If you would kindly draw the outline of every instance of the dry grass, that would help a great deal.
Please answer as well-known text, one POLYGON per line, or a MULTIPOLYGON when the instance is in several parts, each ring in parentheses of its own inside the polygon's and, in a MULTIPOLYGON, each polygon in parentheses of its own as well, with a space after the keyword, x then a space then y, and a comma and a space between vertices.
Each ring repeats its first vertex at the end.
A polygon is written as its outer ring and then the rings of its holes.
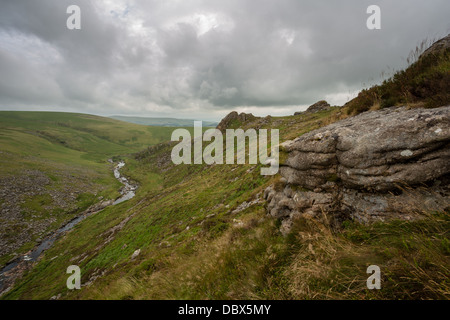
POLYGON ((450 221, 448 213, 430 214, 418 221, 395 221, 364 226, 350 221, 340 231, 331 226, 324 214, 322 221, 304 216, 295 221, 291 234, 284 238, 277 235, 278 226, 274 224, 275 220, 256 218, 251 214, 241 220, 244 224, 232 227, 214 240, 197 239, 195 250, 185 254, 173 254, 165 258, 164 267, 149 274, 142 273, 118 278, 110 287, 98 289, 98 294, 116 299, 328 299, 450 299, 450 243, 448 235, 450 221), (367 290, 366 283, 368 276, 365 269, 372 264, 379 265, 382 275, 382 290, 367 290))
POLYGON ((438 107, 449 104, 450 98, 449 92, 450 80, 449 68, 450 54, 450 50, 448 49, 430 53, 426 55, 421 55, 425 50, 433 41, 426 39, 419 44, 410 54, 407 60, 409 66, 404 70, 397 71, 388 79, 383 81, 381 84, 372 86, 371 88, 362 90, 357 97, 346 104, 348 115, 355 115, 376 108, 385 108, 395 106, 404 105, 411 107, 419 103, 424 106, 430 108, 438 107))
POLYGON ((303 244, 301 248, 294 258, 290 266, 286 269, 285 274, 287 278, 291 279, 289 286, 289 291, 294 298, 299 299, 331 299, 340 298, 335 293, 337 286, 348 286, 356 281, 353 279, 349 279, 343 274, 338 274, 346 279, 330 280, 327 288, 322 288, 318 290, 318 282, 324 279, 329 279, 336 271, 340 257, 351 253, 355 255, 354 246, 348 241, 342 240, 334 234, 329 224, 321 222, 315 219, 305 217, 297 220, 294 224, 293 232, 298 241, 303 244))
POLYGON ((353 223, 337 235, 327 224, 311 219, 303 218, 295 222, 294 235, 303 245, 285 272, 286 277, 290 279, 289 292, 296 299, 450 299, 449 238, 449 213, 442 214, 429 214, 423 219, 416 221, 396 221, 365 226, 353 223), (366 268, 372 264, 378 265, 382 272, 382 289, 373 291, 366 288, 366 268))
POLYGON ((342 111, 332 113, 327 117, 325 117, 322 121, 323 126, 326 126, 331 124, 345 119, 349 117, 349 116, 345 110, 340 110, 342 111))

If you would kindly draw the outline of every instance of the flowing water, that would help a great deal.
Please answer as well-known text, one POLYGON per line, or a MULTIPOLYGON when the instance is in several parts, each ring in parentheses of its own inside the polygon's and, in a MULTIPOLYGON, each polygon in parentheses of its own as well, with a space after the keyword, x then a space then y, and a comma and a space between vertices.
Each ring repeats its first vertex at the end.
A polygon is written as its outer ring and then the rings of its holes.
POLYGON ((135 191, 137 188, 137 186, 130 184, 128 180, 125 177, 121 176, 119 169, 120 170, 126 164, 122 161, 115 167, 114 172, 114 174, 115 178, 119 180, 124 186, 121 190, 121 192, 122 196, 115 201, 114 204, 115 205, 130 199, 134 197, 135 195, 135 191))
MULTIPOLYGON (((73 219, 44 239, 40 244, 27 254, 17 258, 5 266, 0 272, 0 294, 5 292, 5 285, 10 275, 14 276, 14 270, 19 267, 24 263, 36 261, 44 251, 50 248, 60 235, 72 229, 72 228, 91 214, 96 213, 104 209, 89 213, 84 212, 83 214, 73 219)), ((120 190, 121 196, 114 201, 112 205, 115 205, 130 199, 134 197, 137 187, 129 182, 128 179, 120 174, 120 169, 125 166, 125 162, 122 161, 114 167, 114 177, 124 185, 120 190)))

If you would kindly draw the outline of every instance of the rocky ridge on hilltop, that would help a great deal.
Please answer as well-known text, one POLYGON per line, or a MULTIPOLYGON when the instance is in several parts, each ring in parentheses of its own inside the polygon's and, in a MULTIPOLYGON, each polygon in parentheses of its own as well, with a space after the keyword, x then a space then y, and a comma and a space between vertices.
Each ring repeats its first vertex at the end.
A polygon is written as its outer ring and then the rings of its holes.
POLYGON ((330 108, 331 108, 331 106, 327 101, 323 100, 321 100, 312 105, 308 107, 306 111, 302 112, 295 112, 294 115, 299 115, 305 113, 314 113, 326 110, 330 108))
POLYGON ((229 129, 231 125, 232 126, 233 122, 239 122, 241 123, 251 121, 257 119, 253 114, 249 113, 239 113, 235 111, 234 111, 230 113, 224 118, 223 118, 216 128, 222 132, 224 133, 226 129, 229 129))

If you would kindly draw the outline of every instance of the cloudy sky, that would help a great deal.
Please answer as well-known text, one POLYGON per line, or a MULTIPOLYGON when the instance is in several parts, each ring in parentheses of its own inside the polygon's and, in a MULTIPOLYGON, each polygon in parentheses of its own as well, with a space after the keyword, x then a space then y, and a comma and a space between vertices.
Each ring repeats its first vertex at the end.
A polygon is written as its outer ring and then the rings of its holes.
POLYGON ((292 114, 321 99, 327 99, 331 104, 342 105, 362 88, 382 80, 382 73, 405 67, 408 53, 424 39, 439 38, 450 33, 450 0, 399 0, 393 1, 337 0, 171 0, 0 0, 0 110, 44 110, 77 112, 107 115, 159 116, 211 120, 218 120, 232 110, 251 112, 259 116, 292 114), (381 30, 367 30, 367 7, 373 3, 381 7, 381 30), (68 30, 66 8, 73 3, 81 8, 81 30, 68 30))

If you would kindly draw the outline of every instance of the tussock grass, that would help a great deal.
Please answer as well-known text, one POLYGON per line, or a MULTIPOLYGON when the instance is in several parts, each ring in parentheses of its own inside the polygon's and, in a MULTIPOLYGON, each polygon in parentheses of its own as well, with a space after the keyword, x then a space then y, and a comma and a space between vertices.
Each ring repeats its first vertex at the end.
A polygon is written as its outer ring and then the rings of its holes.
POLYGON ((295 298, 304 299, 448 299, 450 295, 450 271, 449 238, 450 216, 448 212, 429 214, 418 221, 402 221, 380 222, 368 226, 349 221, 345 223, 343 229, 336 233, 326 224, 310 219, 302 218, 295 223, 292 237, 296 237, 303 245, 285 271, 288 278, 292 280, 289 286, 289 291, 295 298), (370 265, 377 265, 381 268, 382 278, 382 290, 368 290, 366 286, 367 275, 366 268, 370 265))
POLYGON ((286 238, 280 235, 277 221, 267 217, 262 209, 249 211, 243 218, 241 226, 231 226, 217 238, 197 237, 191 241, 192 250, 174 252, 169 248, 164 248, 158 259, 154 252, 142 259, 141 266, 133 273, 122 276, 105 287, 92 286, 88 298, 98 298, 104 296, 115 299, 351 299, 448 299, 450 295, 449 267, 450 257, 450 242, 448 236, 450 221, 448 212, 428 214, 419 221, 394 221, 364 225, 349 221, 338 230, 325 219, 320 220, 304 217, 296 220, 291 233, 286 238), (367 290, 367 266, 374 264, 382 269, 382 290, 367 290))

